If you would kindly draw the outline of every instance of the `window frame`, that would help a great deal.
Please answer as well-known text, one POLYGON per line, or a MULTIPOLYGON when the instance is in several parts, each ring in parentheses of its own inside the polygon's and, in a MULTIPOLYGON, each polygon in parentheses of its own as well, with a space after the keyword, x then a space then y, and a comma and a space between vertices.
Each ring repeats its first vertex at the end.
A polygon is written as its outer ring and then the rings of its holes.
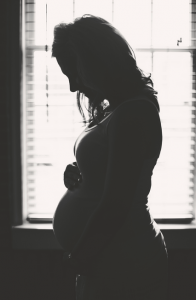
MULTIPOLYGON (((63 249, 60 245, 55 237, 52 227, 52 224, 31 224, 26 221, 22 225, 16 226, 12 226, 12 249, 41 250, 45 249, 50 250, 59 250, 63 251, 63 249)), ((158 224, 160 229, 163 234, 166 244, 168 250, 179 249, 196 249, 196 222, 195 220, 188 224, 158 224)))
MULTIPOLYGON (((22 177, 22 165, 25 163, 22 161, 21 140, 25 135, 21 131, 21 127, 24 128, 23 123, 25 119, 22 113, 21 97, 25 95, 24 90, 24 84, 21 86, 21 75, 24 69, 25 63, 22 59, 22 51, 24 51, 24 43, 21 38, 23 31, 22 25, 24 16, 24 0, 10 0, 9 5, 8 30, 7 34, 9 38, 7 43, 8 63, 8 97, 9 121, 9 126, 10 162, 10 221, 12 229, 12 247, 15 249, 62 249, 56 240, 52 228, 52 224, 31 224, 26 220, 27 216, 27 206, 24 202, 24 198, 22 194, 22 177)), ((196 249, 196 221, 195 219, 189 224, 158 224, 165 237, 168 249, 192 248, 196 249)), ((190 47, 186 48, 173 49, 161 48, 153 48, 141 49, 141 51, 172 51, 189 51, 193 52, 194 47, 190 47)), ((194 178, 194 213, 196 216, 196 175, 194 178)), ((196 73, 191 74, 196 75, 196 73)))
POLYGON ((10 219, 12 225, 18 225, 23 223, 22 212, 23 208, 22 197, 22 175, 21 152, 21 96, 22 92, 21 87, 22 59, 21 35, 22 25, 21 15, 22 7, 22 0, 10 0, 7 5, 9 6, 8 10, 10 14, 7 18, 8 27, 7 34, 7 52, 8 56, 7 63, 7 79, 8 99, 9 125, 9 133, 10 173, 10 219))
MULTIPOLYGON (((161 52, 167 53, 170 52, 177 52, 175 53, 184 52, 190 52, 192 57, 192 62, 193 60, 193 53, 195 50, 195 48, 190 46, 191 47, 179 47, 178 46, 171 48, 161 47, 157 47, 139 48, 135 48, 134 51, 137 58, 137 52, 151 53, 152 55, 152 65, 153 63, 153 57, 154 53, 161 52)), ((32 55, 33 55, 33 52, 38 50, 41 51, 51 51, 52 46, 37 45, 33 46, 29 45, 31 46, 26 47, 26 51, 32 55)), ((165 219, 167 218, 162 219, 158 219, 154 218, 157 223, 164 223, 164 224, 169 222, 174 223, 186 223, 191 222, 191 218, 183 219, 165 219)), ((194 186, 194 193, 193 214, 193 220, 195 219, 196 213, 196 186, 194 186)), ((33 213, 30 214, 32 217, 28 219, 31 221, 35 217, 33 217, 33 213)), ((23 165, 25 165, 25 160, 23 156, 23 165)), ((25 101, 23 101, 23 106, 25 105, 25 101)), ((196 139, 195 141, 194 148, 196 145, 196 139)), ((194 74, 193 69, 191 75, 194 74)), ((196 159, 196 151, 195 153, 195 161, 196 159)), ((153 67, 152 69, 152 76, 153 74, 153 67)), ((196 182, 196 178, 194 178, 195 183, 196 182)), ((45 217, 48 217, 47 213, 45 217)), ((23 108, 25 114, 25 107, 24 109, 23 108)), ((23 129, 24 131, 24 127, 23 125, 23 129)), ((24 205, 28 205, 26 204, 24 203, 24 205)), ((34 220, 31 222, 35 222, 34 220)), ((192 65, 193 67, 193 62, 192 65)))

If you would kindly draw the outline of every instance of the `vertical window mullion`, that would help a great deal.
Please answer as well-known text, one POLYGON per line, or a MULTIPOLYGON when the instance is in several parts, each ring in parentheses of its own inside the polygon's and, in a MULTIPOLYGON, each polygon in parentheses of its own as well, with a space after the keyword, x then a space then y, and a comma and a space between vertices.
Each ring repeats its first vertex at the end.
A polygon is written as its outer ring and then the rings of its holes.
MULTIPOLYGON (((193 181, 194 185, 193 190, 194 200, 193 205, 193 209, 194 219, 196 216, 196 52, 195 48, 192 52, 192 57, 191 55, 192 61, 192 104, 194 109, 192 112, 193 116, 192 121, 195 125, 195 128, 191 129, 194 133, 194 140, 195 144, 193 148, 194 150, 194 154, 192 155, 194 159, 194 161, 192 164, 194 169, 193 172, 193 177, 194 175, 193 181)), ((190 3, 190 10, 191 18, 190 27, 191 35, 190 33, 191 43, 191 47, 196 47, 196 2, 195 0, 191 0, 190 3)))

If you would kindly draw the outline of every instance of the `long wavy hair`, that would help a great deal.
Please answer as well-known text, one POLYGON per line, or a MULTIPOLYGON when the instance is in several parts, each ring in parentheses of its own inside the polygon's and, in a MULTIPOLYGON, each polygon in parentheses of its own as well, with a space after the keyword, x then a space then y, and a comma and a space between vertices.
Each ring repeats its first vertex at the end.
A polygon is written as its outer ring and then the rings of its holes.
POLYGON ((61 57, 65 56, 72 60, 77 73, 85 84, 96 92, 93 96, 88 98, 88 108, 86 107, 89 117, 87 121, 82 108, 82 101, 86 96, 81 92, 77 90, 77 104, 79 111, 83 118, 84 125, 93 121, 97 124, 102 120, 105 114, 105 108, 110 99, 117 104, 121 103, 125 100, 138 95, 145 95, 154 103, 160 113, 160 107, 156 96, 158 93, 153 88, 153 82, 150 75, 146 76, 142 70, 137 66, 135 54, 133 50, 127 41, 117 29, 104 19, 90 14, 86 14, 81 17, 77 18, 72 23, 61 23, 55 26, 54 31, 54 38, 52 48, 52 57, 61 57))

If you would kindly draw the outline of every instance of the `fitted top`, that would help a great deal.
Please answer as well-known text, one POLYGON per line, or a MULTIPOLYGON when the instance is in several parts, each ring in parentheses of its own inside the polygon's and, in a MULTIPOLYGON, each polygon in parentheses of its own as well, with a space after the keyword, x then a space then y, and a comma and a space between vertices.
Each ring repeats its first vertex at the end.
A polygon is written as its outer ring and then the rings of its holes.
MULTIPOLYGON (((156 134, 159 138, 153 140, 153 134, 151 140, 146 140, 146 144, 149 143, 149 153, 147 153, 146 162, 143 171, 147 168, 148 170, 148 177, 146 173, 145 180, 138 182, 138 186, 142 184, 143 188, 138 188, 146 197, 143 197, 142 202, 143 203, 147 204, 147 197, 151 187, 151 178, 153 169, 160 154, 162 143, 162 132, 161 125, 157 109, 155 105, 152 102, 145 98, 140 99, 137 98, 123 102, 97 125, 92 126, 92 123, 87 126, 75 141, 74 148, 74 154, 79 168, 82 174, 83 182, 80 188, 76 193, 82 193, 87 196, 93 196, 90 201, 99 201, 101 195, 103 191, 107 166, 108 152, 108 125, 115 114, 117 115, 121 108, 121 113, 126 110, 129 109, 134 111, 134 104, 141 105, 148 103, 147 106, 152 106, 151 109, 156 110, 156 124, 154 119, 151 126, 157 127, 154 131, 156 130, 156 134)), ((128 159, 126 157, 122 157, 121 164, 128 159)), ((142 198, 138 196, 139 200, 134 202, 138 204, 142 198)), ((148 139, 147 135, 145 138, 148 139)), ((144 128, 145 124, 143 124, 144 128)), ((146 149, 147 145, 145 145, 146 149)))
POLYGON ((160 231, 151 214, 147 199, 151 188, 151 177, 162 147, 162 129, 158 111, 155 105, 147 98, 143 96, 123 102, 97 125, 91 124, 84 129, 77 139, 74 146, 74 153, 78 167, 82 175, 82 180, 76 189, 66 191, 56 210, 53 221, 54 232, 59 242, 67 252, 75 253, 75 257, 89 257, 101 252, 103 257, 112 251, 114 255, 121 255, 117 252, 123 248, 123 242, 129 237, 132 253, 139 253, 145 244, 145 252, 150 254, 152 259, 162 246, 159 242, 155 243, 156 237, 160 236, 160 231))

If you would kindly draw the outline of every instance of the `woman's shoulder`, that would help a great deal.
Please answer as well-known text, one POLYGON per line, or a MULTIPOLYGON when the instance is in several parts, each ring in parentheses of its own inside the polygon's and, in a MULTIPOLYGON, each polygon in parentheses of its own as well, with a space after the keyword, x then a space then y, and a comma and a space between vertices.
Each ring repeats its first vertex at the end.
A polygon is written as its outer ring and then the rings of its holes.
POLYGON ((124 113, 127 114, 134 115, 138 112, 139 113, 145 112, 146 113, 153 111, 157 111, 155 112, 158 113, 158 110, 155 104, 152 100, 147 97, 143 96, 137 96, 139 97, 132 98, 125 101, 124 101, 117 106, 113 109, 112 114, 116 115, 124 113))
MULTIPOLYGON (((121 145, 128 140, 132 142, 130 143, 141 145, 144 143, 144 145, 149 144, 148 148, 152 147, 152 153, 158 153, 154 152, 154 148, 159 149, 162 142, 162 129, 161 122, 158 111, 153 103, 149 100, 142 97, 136 100, 132 101, 126 101, 118 108, 114 112, 111 116, 106 122, 105 131, 106 138, 111 141, 118 140, 121 145), (156 143, 156 147, 154 146, 156 143)), ((149 157, 154 157, 150 153, 149 157)), ((151 150, 148 151, 151 153, 151 150)))
POLYGON ((123 102, 117 107, 114 110, 110 115, 105 125, 106 129, 106 135, 110 131, 124 130, 124 128, 128 128, 132 127, 137 128, 141 128, 141 130, 148 130, 148 128, 157 128, 157 126, 160 126, 160 120, 159 113, 154 103, 149 99, 145 97, 141 96, 133 99, 128 100, 123 102))

